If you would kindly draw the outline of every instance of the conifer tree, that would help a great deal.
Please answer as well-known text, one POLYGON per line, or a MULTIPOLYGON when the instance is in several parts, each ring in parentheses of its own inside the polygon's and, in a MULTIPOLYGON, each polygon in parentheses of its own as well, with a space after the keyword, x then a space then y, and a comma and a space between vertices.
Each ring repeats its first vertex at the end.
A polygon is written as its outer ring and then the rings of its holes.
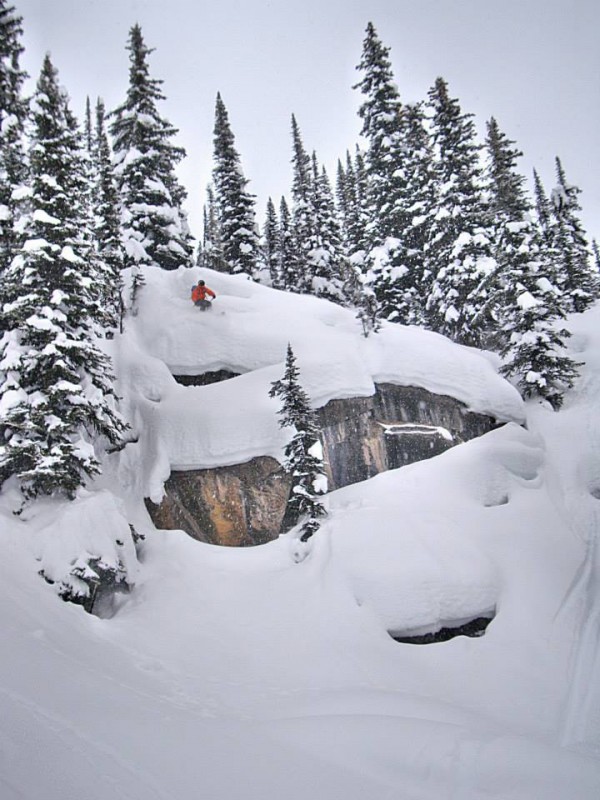
POLYGON ((560 277, 559 287, 565 296, 569 310, 579 312, 586 310, 599 297, 600 285, 597 276, 589 265, 590 253, 585 233, 580 220, 581 209, 578 198, 581 189, 568 183, 560 159, 556 158, 557 185, 551 195, 551 228, 553 249, 560 277))
POLYGON ((294 254, 295 256, 293 227, 291 214, 285 197, 282 197, 280 202, 279 215, 279 239, 278 250, 279 258, 277 270, 280 282, 280 288, 290 291, 293 291, 295 287, 296 276, 294 254))
POLYGON ((30 155, 33 212, 25 230, 25 243, 6 272, 11 301, 4 306, 4 334, 0 346, 0 484, 16 475, 25 499, 61 493, 72 499, 88 477, 97 474, 101 468, 92 443, 100 436, 116 446, 126 426, 113 408, 114 393, 109 361, 95 343, 104 312, 97 288, 96 260, 89 257, 90 233, 85 230, 83 146, 65 95, 59 87, 57 71, 46 56, 32 106, 33 125, 30 155))
POLYGON ((323 462, 323 452, 313 412, 310 406, 308 397, 299 382, 299 371, 291 345, 288 344, 285 366, 284 378, 272 383, 270 396, 281 398, 280 427, 292 427, 293 435, 284 452, 286 458, 285 467, 291 478, 291 491, 282 527, 285 530, 301 522, 301 541, 307 541, 320 527, 319 519, 326 515, 326 511, 319 499, 326 491, 327 483, 323 462))
POLYGON ((487 169, 490 211, 497 268, 490 280, 489 293, 493 317, 499 330, 498 348, 504 357, 503 374, 516 378, 523 397, 538 395, 546 398, 556 408, 560 406, 564 392, 573 382, 577 374, 577 365, 565 354, 565 340, 571 334, 559 324, 564 317, 563 298, 554 281, 553 264, 542 233, 532 220, 530 203, 524 188, 525 179, 517 172, 516 163, 521 153, 499 128, 493 117, 488 124, 486 142, 488 153, 487 169))
POLYGON ((370 21, 366 30, 361 59, 356 69, 362 73, 362 79, 354 88, 360 89, 364 98, 358 112, 362 122, 361 133, 368 142, 366 161, 369 184, 369 202, 371 243, 380 245, 389 237, 400 238, 405 225, 404 205, 401 200, 404 190, 404 154, 402 105, 392 71, 388 48, 383 45, 373 25, 370 21))
POLYGON ((281 238, 279 224, 275 207, 271 197, 268 197, 263 239, 264 243, 264 255, 266 267, 269 273, 271 285, 275 288, 281 288, 281 281, 279 273, 280 256, 279 249, 281 238))
POLYGON ((559 326, 558 321, 563 317, 555 288, 545 277, 530 272, 519 276, 520 280, 515 284, 514 295, 516 301, 511 314, 506 314, 503 322, 506 344, 500 349, 505 361, 500 371, 507 377, 516 377, 518 387, 523 397, 539 396, 548 400, 556 410, 562 405, 565 391, 573 385, 578 373, 578 365, 564 351, 565 342, 571 334, 567 329, 559 326))
POLYGON ((594 264, 597 274, 600 274, 600 250, 597 242, 594 238, 592 241, 592 249, 594 264))
POLYGON ((344 302, 343 277, 346 265, 339 224, 337 220, 334 198, 327 173, 324 167, 320 169, 315 152, 312 159, 311 199, 313 235, 311 241, 312 246, 308 253, 307 269, 310 276, 310 282, 307 288, 310 293, 338 303, 344 302))
MULTIPOLYGON (((25 147, 25 125, 28 114, 28 103, 23 97, 23 85, 28 75, 20 66, 20 58, 24 49, 21 43, 22 31, 22 20, 8 0, 0 0, 0 282, 4 271, 23 242, 20 220, 26 211, 28 168, 25 147)), ((0 287, 0 301, 3 296, 0 287)))
POLYGON ((122 293, 123 287, 121 272, 124 266, 125 258, 121 237, 119 193, 113 169, 111 148, 106 130, 105 115, 105 105, 99 97, 96 106, 95 127, 93 149, 95 164, 95 183, 93 195, 96 245, 100 262, 103 268, 104 284, 104 301, 109 317, 106 324, 112 327, 118 327, 122 331, 124 310, 122 293))
POLYGON ((429 94, 432 117, 433 144, 435 149, 436 211, 429 233, 426 264, 434 279, 426 308, 428 326, 463 344, 480 345, 483 331, 488 324, 481 312, 486 303, 485 287, 487 277, 495 270, 490 233, 486 226, 489 216, 484 203, 479 152, 472 115, 463 113, 457 100, 449 96, 447 83, 439 77, 429 94))
POLYGON ((533 169, 534 182, 535 204, 538 224, 544 240, 547 245, 551 246, 552 233, 551 228, 551 218, 550 203, 546 194, 543 184, 537 171, 533 169))
POLYGON ((213 185, 209 184, 206 189, 207 197, 207 201, 204 207, 203 224, 203 237, 202 246, 203 258, 202 265, 214 270, 228 273, 229 269, 224 257, 222 235, 218 209, 213 185))
POLYGON ((143 283, 143 268, 154 266, 169 270, 191 265, 193 249, 186 216, 182 208, 186 193, 176 177, 175 168, 185 155, 185 151, 171 142, 178 130, 159 114, 158 105, 165 97, 161 88, 162 81, 150 77, 148 58, 153 51, 146 46, 139 24, 131 28, 127 48, 130 62, 129 85, 125 102, 113 112, 112 133, 116 175, 123 209, 122 223, 125 266, 133 269, 133 296, 143 283))
POLYGON ((293 168, 292 197, 292 226, 294 246, 291 254, 292 258, 286 270, 287 284, 292 291, 309 293, 311 286, 311 275, 308 267, 309 255, 314 248, 315 242, 313 195, 313 180, 310 155, 306 152, 298 124, 293 114, 291 119, 292 131, 292 146, 293 150, 292 163, 293 168))
POLYGON ((406 322, 403 304, 407 280, 399 280, 407 275, 405 238, 410 222, 408 207, 411 201, 407 193, 407 181, 408 169, 403 108, 392 71, 388 48, 383 45, 372 24, 368 23, 361 60, 357 68, 362 74, 362 79, 356 86, 365 97, 358 111, 363 123, 361 132, 368 142, 366 157, 368 223, 365 228, 367 242, 367 251, 364 268, 368 273, 368 283, 375 293, 381 318, 399 322, 406 322))
POLYGON ((259 239, 256 228, 254 196, 247 191, 248 180, 243 175, 239 155, 235 147, 235 140, 230 125, 227 111, 219 93, 216 101, 214 135, 214 163, 213 178, 222 239, 223 257, 231 273, 242 273, 254 277, 257 270, 259 250, 259 239))

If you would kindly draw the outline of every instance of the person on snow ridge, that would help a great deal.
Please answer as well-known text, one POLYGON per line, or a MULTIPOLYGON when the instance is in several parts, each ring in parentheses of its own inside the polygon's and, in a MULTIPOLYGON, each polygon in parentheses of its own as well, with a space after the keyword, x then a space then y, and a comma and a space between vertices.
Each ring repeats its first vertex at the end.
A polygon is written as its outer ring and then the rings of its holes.
POLYGON ((213 298, 216 298, 216 293, 207 286, 203 280, 199 280, 197 284, 192 289, 191 298, 195 306, 200 307, 203 311, 211 306, 211 302, 207 299, 207 295, 213 298))

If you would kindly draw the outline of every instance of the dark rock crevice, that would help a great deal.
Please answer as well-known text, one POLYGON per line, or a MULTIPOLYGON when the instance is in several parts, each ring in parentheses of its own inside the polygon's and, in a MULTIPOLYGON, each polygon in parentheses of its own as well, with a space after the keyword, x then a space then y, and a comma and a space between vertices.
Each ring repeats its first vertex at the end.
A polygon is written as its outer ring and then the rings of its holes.
POLYGON ((461 622, 454 625, 451 623, 447 623, 435 631, 420 634, 412 635, 408 633, 394 632, 389 632, 391 637, 397 642, 411 644, 430 644, 447 641, 458 636, 466 636, 472 638, 480 637, 484 635, 488 626, 495 616, 495 612, 474 618, 465 622, 461 622))
POLYGON ((233 372, 228 370, 222 369, 223 370, 210 371, 200 374, 191 375, 173 374, 173 377, 177 383, 186 386, 203 386, 228 380, 239 376, 240 373, 233 372))

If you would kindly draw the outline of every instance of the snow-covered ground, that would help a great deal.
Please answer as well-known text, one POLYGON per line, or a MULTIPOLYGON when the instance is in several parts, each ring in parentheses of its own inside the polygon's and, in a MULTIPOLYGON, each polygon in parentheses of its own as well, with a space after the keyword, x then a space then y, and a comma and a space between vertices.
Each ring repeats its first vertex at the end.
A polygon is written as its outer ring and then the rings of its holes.
POLYGON ((441 800, 595 800, 600 794, 600 553, 597 545, 600 484, 600 307, 572 318, 572 348, 584 365, 581 379, 558 414, 535 402, 523 406, 513 389, 496 375, 494 359, 422 331, 391 326, 365 341, 351 314, 323 301, 278 293, 225 275, 202 273, 218 296, 212 311, 202 314, 188 305, 189 288, 201 272, 153 273, 143 291, 139 315, 113 347, 122 391, 138 442, 108 458, 105 476, 73 505, 47 500, 17 519, 10 512, 15 500, 10 487, 0 497, 0 632, 0 797, 4 800, 109 800, 164 800, 276 798, 441 800), (327 519, 298 564, 299 544, 291 534, 261 547, 235 550, 197 543, 181 532, 153 530, 142 505, 143 494, 159 495, 169 469, 232 463, 260 454, 280 454, 283 441, 268 387, 281 374, 288 340, 298 356, 301 377, 316 406, 333 397, 369 395, 377 381, 413 384, 460 398, 471 407, 509 421, 506 426, 437 457, 329 494, 327 519), (58 577, 76 546, 105 547, 102 539, 124 541, 118 554, 136 585, 110 619, 99 619, 56 599, 55 588, 37 577, 40 567, 58 577), (486 613, 496 613, 484 636, 421 646, 397 643, 388 633, 421 632, 486 613), (181 387, 170 375, 219 369, 242 373, 238 378, 208 387, 181 387), (137 566, 127 538, 127 521, 146 534, 137 566))

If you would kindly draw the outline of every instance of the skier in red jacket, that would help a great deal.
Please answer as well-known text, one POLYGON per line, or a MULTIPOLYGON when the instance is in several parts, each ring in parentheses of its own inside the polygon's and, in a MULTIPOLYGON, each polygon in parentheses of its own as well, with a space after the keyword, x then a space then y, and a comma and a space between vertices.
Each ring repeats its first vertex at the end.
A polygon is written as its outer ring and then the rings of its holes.
POLYGON ((211 301, 207 299, 207 295, 214 299, 217 295, 208 287, 203 280, 199 280, 197 285, 193 286, 191 293, 191 298, 195 306, 199 307, 201 310, 205 310, 211 307, 211 301))

